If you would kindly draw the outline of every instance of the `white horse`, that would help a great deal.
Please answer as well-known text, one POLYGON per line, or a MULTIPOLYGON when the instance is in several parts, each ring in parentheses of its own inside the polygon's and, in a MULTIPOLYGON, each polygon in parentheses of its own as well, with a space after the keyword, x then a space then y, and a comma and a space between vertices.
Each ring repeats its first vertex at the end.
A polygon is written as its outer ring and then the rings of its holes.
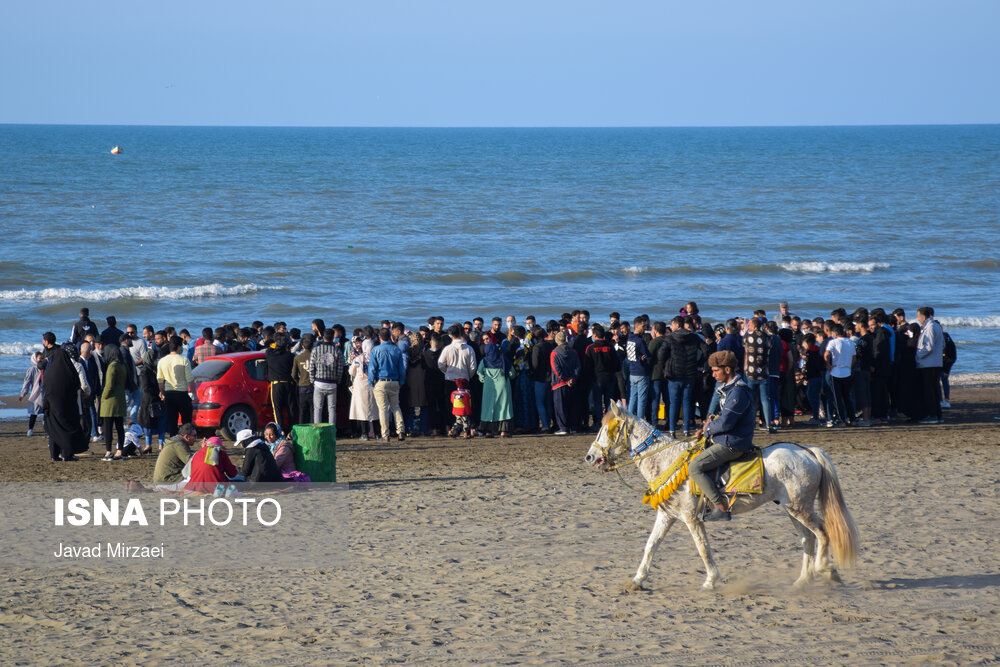
MULTIPOLYGON (((742 514, 772 501, 784 507, 801 538, 804 552, 801 572, 795 583, 796 587, 805 586, 817 574, 828 580, 841 582, 836 567, 849 568, 856 562, 859 540, 856 526, 845 504, 835 468, 829 457, 822 449, 781 442, 763 448, 764 477, 762 493, 738 495, 731 508, 732 514, 742 514), (818 496, 820 515, 814 507, 818 496)), ((628 464, 634 448, 644 446, 643 451, 651 455, 638 454, 635 459, 637 468, 648 482, 652 482, 692 445, 686 441, 673 441, 614 402, 602 421, 602 427, 585 458, 586 462, 604 472, 628 464)), ((646 579, 654 552, 671 526, 679 519, 687 526, 706 567, 707 575, 703 588, 713 589, 720 575, 709 546, 704 523, 700 517, 701 497, 692 494, 690 480, 686 480, 669 498, 658 506, 655 522, 637 571, 626 587, 630 590, 639 590, 646 579)))

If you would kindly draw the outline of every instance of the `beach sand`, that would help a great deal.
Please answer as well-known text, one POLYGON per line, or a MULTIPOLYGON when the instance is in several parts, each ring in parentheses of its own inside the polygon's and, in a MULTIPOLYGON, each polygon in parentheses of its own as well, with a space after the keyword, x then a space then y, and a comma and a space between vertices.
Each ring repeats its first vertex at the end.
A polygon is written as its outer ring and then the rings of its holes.
MULTIPOLYGON (((254 554, 234 554, 230 569, 176 573, 154 568, 76 569, 5 567, 0 588, 0 654, 6 664, 320 663, 469 662, 496 664, 606 663, 653 664, 739 664, 769 662, 800 664, 981 663, 1000 659, 1000 559, 996 547, 1000 512, 1000 388, 957 387, 944 425, 857 429, 793 428, 777 436, 757 435, 758 445, 782 439, 824 447, 836 462, 849 506, 859 525, 862 543, 858 568, 844 573, 844 585, 791 589, 802 561, 799 545, 784 511, 773 505, 708 530, 725 583, 714 593, 701 590, 704 570, 685 528, 673 528, 656 555, 645 592, 626 594, 622 585, 635 571, 655 515, 615 475, 593 472, 583 462, 590 436, 542 437, 464 441, 422 438, 386 445, 348 441, 338 443, 338 481, 350 483, 349 545, 345 562, 318 563, 315 569, 276 570, 251 566, 254 554)), ((153 458, 106 464, 93 458, 70 464, 49 463, 44 437, 25 438, 23 422, 0 423, 0 481, 102 480, 151 479, 153 458)), ((640 478, 629 470, 625 481, 638 488, 640 478)))

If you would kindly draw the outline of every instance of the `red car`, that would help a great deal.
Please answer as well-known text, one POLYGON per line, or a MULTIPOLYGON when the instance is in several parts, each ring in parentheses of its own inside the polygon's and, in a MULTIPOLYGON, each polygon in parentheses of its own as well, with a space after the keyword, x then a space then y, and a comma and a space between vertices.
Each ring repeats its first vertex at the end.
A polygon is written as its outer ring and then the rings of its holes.
POLYGON ((193 424, 199 428, 221 428, 228 439, 235 439, 236 434, 243 429, 254 429, 273 420, 273 412, 270 400, 269 384, 265 379, 266 364, 263 351, 224 354, 210 357, 193 369, 193 383, 195 387, 195 398, 193 402, 193 424))

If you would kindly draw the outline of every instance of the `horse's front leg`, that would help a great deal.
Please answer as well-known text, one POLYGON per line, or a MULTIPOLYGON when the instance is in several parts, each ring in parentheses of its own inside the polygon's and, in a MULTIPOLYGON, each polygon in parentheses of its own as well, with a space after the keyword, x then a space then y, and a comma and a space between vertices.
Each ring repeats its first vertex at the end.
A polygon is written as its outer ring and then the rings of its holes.
POLYGON ((655 523, 647 542, 643 556, 635 576, 626 584, 626 589, 630 591, 641 590, 643 583, 647 577, 653 556, 657 547, 676 519, 668 516, 663 511, 657 511, 655 523))
POLYGON ((684 518, 694 541, 697 549, 705 565, 707 574, 703 587, 708 590, 713 590, 715 587, 715 583, 719 577, 719 572, 713 557, 712 552, 708 544, 707 533, 703 522, 693 516, 684 518))

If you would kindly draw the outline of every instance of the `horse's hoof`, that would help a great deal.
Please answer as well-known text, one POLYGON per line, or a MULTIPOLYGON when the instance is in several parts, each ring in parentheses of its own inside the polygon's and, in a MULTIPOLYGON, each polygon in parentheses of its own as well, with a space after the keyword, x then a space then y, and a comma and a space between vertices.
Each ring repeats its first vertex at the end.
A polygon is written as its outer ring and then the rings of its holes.
POLYGON ((702 586, 703 589, 710 591, 714 591, 716 587, 715 582, 713 581, 705 581, 702 586))
POLYGON ((623 587, 623 592, 628 593, 637 592, 645 590, 642 585, 637 583, 630 579, 626 581, 623 587))

